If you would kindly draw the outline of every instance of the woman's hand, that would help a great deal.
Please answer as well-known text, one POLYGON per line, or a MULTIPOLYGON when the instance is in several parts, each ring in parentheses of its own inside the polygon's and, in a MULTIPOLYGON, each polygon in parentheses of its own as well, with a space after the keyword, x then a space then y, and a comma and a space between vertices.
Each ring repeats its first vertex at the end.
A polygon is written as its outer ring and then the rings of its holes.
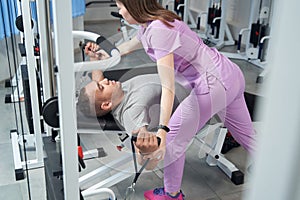
POLYGON ((97 57, 96 53, 100 48, 100 46, 95 43, 91 42, 88 42, 85 47, 84 49, 84 53, 92 59, 97 57))
POLYGON ((98 44, 92 42, 88 42, 85 47, 84 51, 87 56, 89 56, 91 61, 100 60, 106 59, 110 57, 108 53, 102 49, 101 48, 98 44))
POLYGON ((153 160, 159 161, 164 159, 166 151, 166 134, 167 134, 164 130, 160 129, 159 129, 156 135, 156 136, 161 138, 161 142, 158 148, 153 152, 147 155, 144 155, 143 159, 145 159, 149 158, 153 160))

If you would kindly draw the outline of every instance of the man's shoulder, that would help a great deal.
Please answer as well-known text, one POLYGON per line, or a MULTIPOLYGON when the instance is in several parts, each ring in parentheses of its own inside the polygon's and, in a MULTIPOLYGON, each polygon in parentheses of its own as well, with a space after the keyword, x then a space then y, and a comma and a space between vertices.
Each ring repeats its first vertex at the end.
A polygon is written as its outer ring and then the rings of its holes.
POLYGON ((125 81, 129 84, 141 84, 146 83, 150 84, 153 83, 157 83, 161 84, 160 83, 159 75, 157 74, 142 74, 144 75, 139 75, 132 78, 127 81, 125 81))
POLYGON ((157 74, 148 74, 144 75, 140 75, 131 79, 127 83, 124 89, 126 92, 124 103, 125 101, 126 107, 129 105, 129 107, 135 107, 138 105, 148 105, 149 102, 153 100, 153 98, 160 97, 161 91, 161 85, 159 77, 157 74))

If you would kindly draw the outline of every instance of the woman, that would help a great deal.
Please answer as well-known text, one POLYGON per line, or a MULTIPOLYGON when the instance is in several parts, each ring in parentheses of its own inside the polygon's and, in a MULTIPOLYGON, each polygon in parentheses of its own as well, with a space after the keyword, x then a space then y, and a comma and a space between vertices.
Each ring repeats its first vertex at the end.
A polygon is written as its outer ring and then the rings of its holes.
MULTIPOLYGON (((203 42, 177 15, 170 11, 166 10, 158 4, 156 0, 116 0, 117 5, 119 12, 128 23, 142 25, 136 37, 118 47, 122 55, 143 47, 148 55, 157 63, 157 67, 161 82, 162 88, 160 118, 160 125, 157 134, 161 139, 161 144, 156 151, 152 153, 146 152, 144 157, 159 160, 164 159, 164 187, 144 192, 144 197, 149 200, 158 199, 183 199, 184 196, 180 190, 185 158, 185 149, 194 136, 205 124, 213 115, 218 114, 235 139, 250 153, 254 154, 255 134, 243 95, 245 87, 245 81, 242 73, 238 66, 221 54, 214 48, 207 47, 203 42), (175 79, 183 85, 192 89, 191 93, 179 106, 171 117, 174 98, 174 83, 175 79)), ((149 133, 143 131, 139 131, 139 139, 136 144, 141 150, 148 142, 153 145, 153 139, 147 138, 155 138, 149 133)))

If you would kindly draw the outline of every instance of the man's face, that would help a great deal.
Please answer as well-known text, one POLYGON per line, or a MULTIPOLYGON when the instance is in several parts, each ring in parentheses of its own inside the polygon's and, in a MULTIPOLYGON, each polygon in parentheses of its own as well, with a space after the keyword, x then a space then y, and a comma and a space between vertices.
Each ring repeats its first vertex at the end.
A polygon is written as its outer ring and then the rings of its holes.
POLYGON ((122 86, 121 88, 121 83, 117 81, 109 80, 105 78, 101 81, 94 81, 90 83, 85 86, 86 90, 86 92, 88 95, 91 103, 94 104, 96 103, 94 102, 108 102, 106 101, 114 102, 118 99, 122 97, 123 93, 122 86))

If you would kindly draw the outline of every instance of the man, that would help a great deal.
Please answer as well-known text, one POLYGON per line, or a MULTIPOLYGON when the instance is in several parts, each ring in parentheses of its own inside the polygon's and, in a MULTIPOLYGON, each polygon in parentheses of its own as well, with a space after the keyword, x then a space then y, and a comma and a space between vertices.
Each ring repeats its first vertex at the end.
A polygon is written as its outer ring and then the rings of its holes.
MULTIPOLYGON (((86 116, 103 116, 110 112, 118 124, 124 128, 126 132, 130 135, 140 131, 140 133, 137 137, 136 145, 140 147, 138 150, 142 155, 153 152, 158 148, 157 143, 157 139, 155 135, 148 132, 155 129, 159 123, 161 88, 160 80, 158 74, 149 74, 136 76, 122 83, 118 81, 110 80, 106 79, 101 70, 93 70, 91 78, 93 80, 80 90, 78 101, 79 110, 86 116)), ((103 59, 106 55, 102 51, 100 55, 97 53, 98 45, 92 43, 88 43, 85 49, 85 53, 93 60, 103 59)), ((174 109, 189 93, 189 91, 179 84, 176 84, 176 91, 174 109)), ((153 169, 156 165, 155 160, 147 164, 147 169, 153 169)))
MULTIPOLYGON (((152 152, 157 149, 157 139, 155 134, 150 134, 147 132, 153 130, 158 126, 160 105, 161 87, 158 74, 152 74, 140 75, 130 79, 122 83, 118 81, 109 80, 104 77, 101 71, 93 71, 92 74, 93 80, 80 90, 80 93, 78 99, 78 108, 85 116, 95 116, 99 117, 111 113, 118 124, 122 126, 129 135, 138 131, 139 130, 144 130, 144 133, 138 135, 137 143, 143 143, 143 148, 138 149, 139 153, 146 154, 152 152)), ((176 84, 175 107, 190 93, 180 85, 176 84)), ((146 169, 152 169, 151 164, 149 163, 146 169)))

